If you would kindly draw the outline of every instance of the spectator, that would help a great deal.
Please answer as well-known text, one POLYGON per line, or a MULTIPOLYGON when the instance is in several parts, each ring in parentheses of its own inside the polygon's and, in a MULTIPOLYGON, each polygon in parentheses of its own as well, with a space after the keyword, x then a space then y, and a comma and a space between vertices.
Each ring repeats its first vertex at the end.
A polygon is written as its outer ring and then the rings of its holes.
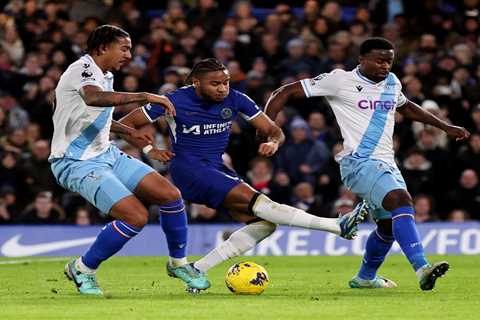
POLYGON ((460 223, 466 222, 469 220, 469 216, 465 210, 457 209, 455 209, 450 212, 448 216, 448 220, 449 222, 460 223))
POLYGON ((50 191, 45 191, 38 193, 33 203, 27 206, 27 207, 22 214, 19 220, 19 223, 24 224, 57 224, 62 222, 64 218, 64 213, 62 209, 57 205, 53 203, 52 194, 50 191))
POLYGON ((307 122, 300 118, 295 118, 290 125, 291 133, 291 140, 284 145, 280 150, 277 158, 279 170, 287 173, 294 183, 305 181, 315 183, 315 175, 324 167, 327 162, 329 157, 329 153, 328 149, 324 143, 320 141, 313 141, 309 136, 309 128, 307 122))
POLYGON ((477 220, 480 219, 480 190, 479 177, 475 171, 471 169, 467 169, 463 171, 459 180, 459 186, 451 191, 448 195, 447 208, 449 211, 455 209, 462 209, 466 211, 472 218, 477 220))
POLYGON ((294 207, 298 208, 309 213, 319 216, 325 216, 324 207, 322 200, 320 195, 314 194, 314 190, 313 185, 308 182, 301 182, 294 187, 294 199, 293 203, 294 207))
POLYGON ((92 224, 92 220, 90 214, 90 212, 85 208, 81 207, 77 209, 74 215, 75 219, 74 220, 74 224, 78 226, 85 226, 90 225, 92 224))
POLYGON ((436 218, 434 213, 433 212, 433 199, 429 196, 421 194, 418 194, 414 199, 415 219, 416 223, 431 222, 436 221, 436 218))

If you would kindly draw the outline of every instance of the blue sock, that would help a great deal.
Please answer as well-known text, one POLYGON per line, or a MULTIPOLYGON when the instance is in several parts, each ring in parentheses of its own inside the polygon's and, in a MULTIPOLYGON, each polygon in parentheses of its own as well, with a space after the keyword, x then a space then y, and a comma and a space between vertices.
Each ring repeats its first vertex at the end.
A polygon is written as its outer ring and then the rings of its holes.
POLYGON ((410 206, 403 206, 392 211, 393 232, 395 239, 399 244, 403 252, 416 272, 421 267, 428 264, 425 255, 415 223, 414 218, 414 208, 410 206))
POLYGON ((160 206, 160 216, 159 216, 162 228, 166 236, 169 252, 169 256, 175 258, 182 258, 186 257, 187 231, 188 231, 187 222, 187 217, 184 204, 182 199, 179 199, 160 206))
POLYGON ((138 234, 141 230, 141 228, 134 227, 120 220, 116 220, 111 222, 105 226, 97 237, 95 241, 86 253, 82 257, 83 264, 92 269, 97 269, 100 263, 112 256, 122 248, 126 242, 138 234))
POLYGON ((366 246, 365 253, 363 258, 361 267, 358 275, 361 279, 370 280, 374 279, 376 276, 376 272, 383 262, 394 241, 394 237, 381 234, 376 228, 370 235, 367 241, 366 246))

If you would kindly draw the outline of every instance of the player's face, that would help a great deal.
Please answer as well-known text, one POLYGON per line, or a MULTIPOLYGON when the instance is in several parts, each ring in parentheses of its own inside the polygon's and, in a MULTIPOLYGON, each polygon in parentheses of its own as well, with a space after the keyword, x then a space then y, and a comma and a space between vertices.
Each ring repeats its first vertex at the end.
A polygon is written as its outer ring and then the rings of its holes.
POLYGON ((392 67, 394 59, 394 50, 381 50, 375 49, 370 52, 360 57, 359 59, 364 75, 371 79, 375 81, 381 81, 385 79, 388 75, 392 67))
POLYGON ((194 84, 197 89, 198 87, 198 92, 204 99, 219 102, 224 100, 228 96, 229 92, 229 86, 230 76, 227 70, 208 72, 199 78, 194 80, 194 84))
POLYGON ((130 61, 132 57, 131 52, 132 46, 130 37, 122 37, 117 39, 119 40, 113 42, 106 48, 105 53, 105 59, 109 62, 110 66, 110 70, 118 70, 130 61))

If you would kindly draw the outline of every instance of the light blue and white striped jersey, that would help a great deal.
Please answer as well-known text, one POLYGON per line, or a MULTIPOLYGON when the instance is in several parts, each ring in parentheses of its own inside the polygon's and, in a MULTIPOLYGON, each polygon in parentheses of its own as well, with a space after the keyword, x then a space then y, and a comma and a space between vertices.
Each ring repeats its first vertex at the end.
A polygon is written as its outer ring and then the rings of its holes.
POLYGON ((408 101, 401 91, 402 86, 399 80, 393 73, 389 73, 385 80, 375 83, 362 75, 358 67, 350 72, 338 69, 320 75, 314 78, 301 80, 302 87, 307 97, 320 96, 325 96, 334 113, 344 139, 343 151, 336 155, 335 160, 340 161, 345 155, 352 155, 362 158, 370 158, 382 160, 394 166, 393 133, 395 121, 394 116, 396 108, 403 106, 408 101))
POLYGON ((56 106, 53 117, 54 131, 52 142, 51 152, 49 160, 66 157, 74 159, 85 160, 96 156, 106 151, 110 145, 109 136, 112 119, 113 107, 95 107, 86 105, 79 91, 84 85, 92 85, 100 87, 105 91, 113 91, 113 74, 109 72, 103 73, 91 56, 87 54, 78 59, 76 62, 72 63, 62 75, 58 84, 55 90, 56 100, 56 106))

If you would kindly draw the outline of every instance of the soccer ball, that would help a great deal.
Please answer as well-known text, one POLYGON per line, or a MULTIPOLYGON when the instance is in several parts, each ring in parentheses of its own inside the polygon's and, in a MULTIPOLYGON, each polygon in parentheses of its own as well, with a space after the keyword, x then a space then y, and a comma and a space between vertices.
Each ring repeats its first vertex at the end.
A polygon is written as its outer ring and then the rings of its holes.
POLYGON ((235 264, 228 269, 225 278, 225 282, 228 289, 235 294, 240 294, 259 295, 265 290, 269 282, 269 278, 267 272, 264 267, 253 262, 244 262, 235 264))

